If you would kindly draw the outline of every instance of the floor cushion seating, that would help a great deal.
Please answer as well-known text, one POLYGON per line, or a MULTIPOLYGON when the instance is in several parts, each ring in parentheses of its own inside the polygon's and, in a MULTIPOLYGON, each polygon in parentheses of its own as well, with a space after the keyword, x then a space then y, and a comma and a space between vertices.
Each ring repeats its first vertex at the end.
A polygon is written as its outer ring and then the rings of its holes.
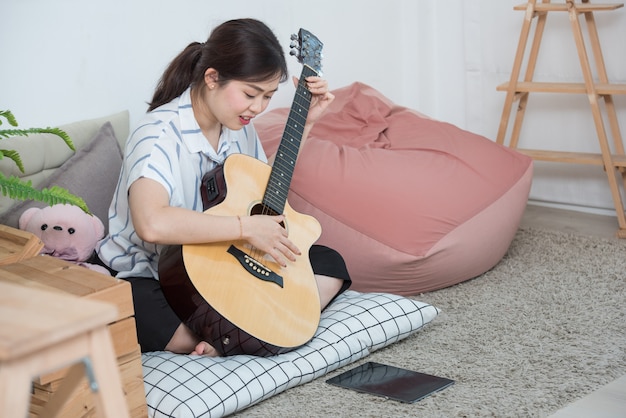
MULTIPOLYGON (((532 160, 526 156, 450 124, 426 117, 413 110, 395 104, 373 88, 358 82, 333 91, 335 100, 313 128, 298 158, 288 199, 294 210, 317 217, 322 226, 322 234, 318 242, 336 249, 345 257, 355 290, 412 295, 449 286, 477 276, 494 266, 506 252, 518 227, 528 198, 532 177, 532 160)), ((254 123, 268 155, 274 153, 281 140, 289 108, 276 108, 257 118, 254 123)))
POLYGON ((179 355, 167 352, 151 352, 142 354, 144 378, 149 417, 154 418, 177 417, 181 418, 202 417, 222 417, 241 410, 295 386, 309 382, 341 367, 363 358, 375 351, 412 335, 436 318, 439 312, 437 308, 429 304, 397 295, 378 293, 364 293, 348 290, 333 301, 322 313, 319 327, 311 341, 291 352, 269 357, 259 357, 244 355, 215 358, 201 356, 179 355))

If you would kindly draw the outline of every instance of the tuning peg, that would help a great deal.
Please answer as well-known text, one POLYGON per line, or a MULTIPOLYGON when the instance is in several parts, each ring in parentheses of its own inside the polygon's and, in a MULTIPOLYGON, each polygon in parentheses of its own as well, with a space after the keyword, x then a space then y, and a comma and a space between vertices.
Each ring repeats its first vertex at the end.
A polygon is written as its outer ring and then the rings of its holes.
POLYGON ((293 42, 294 41, 298 39, 298 35, 294 33, 293 32, 290 36, 290 38, 293 42))
POLYGON ((298 50, 294 48, 295 49, 291 49, 289 53, 290 55, 298 57, 299 56, 299 52, 298 50))

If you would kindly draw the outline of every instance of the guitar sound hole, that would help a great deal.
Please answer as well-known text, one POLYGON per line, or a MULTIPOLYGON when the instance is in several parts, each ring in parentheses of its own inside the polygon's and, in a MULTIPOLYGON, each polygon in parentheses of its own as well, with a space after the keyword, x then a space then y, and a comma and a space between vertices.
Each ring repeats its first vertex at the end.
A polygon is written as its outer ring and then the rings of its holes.
MULTIPOLYGON (((279 213, 273 209, 268 206, 261 203, 259 203, 252 207, 250 214, 253 215, 264 215, 275 216, 279 215, 279 213)), ((284 222, 281 222, 281 226, 284 228, 285 227, 284 222)))

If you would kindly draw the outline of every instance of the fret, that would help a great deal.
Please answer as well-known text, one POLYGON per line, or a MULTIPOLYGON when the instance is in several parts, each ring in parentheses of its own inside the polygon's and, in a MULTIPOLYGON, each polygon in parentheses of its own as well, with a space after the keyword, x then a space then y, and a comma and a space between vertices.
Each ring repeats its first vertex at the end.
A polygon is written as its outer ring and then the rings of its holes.
POLYGON ((300 147, 312 96, 306 87, 305 78, 319 74, 312 68, 305 64, 300 77, 293 103, 288 116, 284 132, 277 152, 263 200, 263 205, 269 208, 276 213, 283 213, 300 147))

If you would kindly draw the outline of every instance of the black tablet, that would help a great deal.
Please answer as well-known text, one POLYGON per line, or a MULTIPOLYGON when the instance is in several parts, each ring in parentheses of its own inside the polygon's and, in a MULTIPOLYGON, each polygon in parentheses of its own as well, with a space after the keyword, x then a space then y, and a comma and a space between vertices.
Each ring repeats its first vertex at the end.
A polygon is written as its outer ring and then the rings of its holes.
POLYGON ((361 392, 380 396, 407 403, 414 403, 453 384, 454 380, 374 362, 368 362, 327 380, 327 383, 361 392))

